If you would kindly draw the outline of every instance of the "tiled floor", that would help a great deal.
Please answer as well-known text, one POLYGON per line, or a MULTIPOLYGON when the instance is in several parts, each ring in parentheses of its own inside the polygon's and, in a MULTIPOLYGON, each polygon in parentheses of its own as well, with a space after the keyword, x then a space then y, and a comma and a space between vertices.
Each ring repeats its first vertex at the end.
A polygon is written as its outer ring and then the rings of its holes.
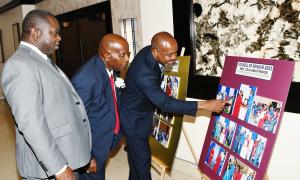
MULTIPOLYGON (((0 100, 0 180, 19 180, 19 179, 15 162, 15 137, 14 126, 11 114, 7 104, 0 100)), ((129 169, 127 161, 127 155, 122 146, 118 151, 112 153, 112 157, 109 161, 107 165, 106 174, 106 180, 128 180, 129 169)), ((172 169, 171 173, 167 173, 164 180, 196 180, 197 178, 188 175, 178 171, 172 169)), ((153 169, 151 171, 153 180, 159 180, 160 178, 159 174, 153 169)))
MULTIPOLYGON (((112 157, 109 161, 107 165, 106 174, 106 179, 109 180, 127 180, 128 178, 129 172, 129 168, 127 160, 127 155, 125 151, 124 152, 123 147, 118 150, 118 151, 115 156, 112 157)), ((178 171, 174 170, 170 171, 172 172, 167 172, 165 176, 165 180, 197 180, 197 178, 188 175, 178 171)), ((160 175, 156 172, 154 168, 151 169, 152 179, 155 180, 160 180, 160 175)))

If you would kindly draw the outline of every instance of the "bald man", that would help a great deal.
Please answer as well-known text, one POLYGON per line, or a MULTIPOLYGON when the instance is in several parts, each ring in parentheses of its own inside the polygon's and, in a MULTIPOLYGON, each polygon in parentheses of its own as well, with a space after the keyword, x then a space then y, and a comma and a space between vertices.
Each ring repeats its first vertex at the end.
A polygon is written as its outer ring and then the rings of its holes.
POLYGON ((89 166, 86 171, 80 175, 80 179, 91 179, 100 180, 105 179, 105 163, 111 150, 118 144, 122 134, 120 130, 118 105, 120 92, 121 92, 119 88, 115 86, 114 82, 115 78, 114 71, 119 71, 127 67, 129 58, 129 47, 127 41, 121 36, 114 34, 106 34, 99 43, 98 54, 95 56, 82 66, 72 79, 72 83, 83 102, 87 112, 90 122, 92 134, 92 153, 91 151, 92 158, 89 166))
POLYGON ((176 59, 178 47, 177 48, 177 43, 173 36, 166 32, 159 32, 152 37, 151 46, 145 47, 138 53, 129 67, 125 81, 126 88, 121 97, 121 126, 126 140, 127 146, 128 159, 130 167, 129 180, 150 180, 151 178, 150 170, 151 162, 151 154, 148 139, 152 132, 153 112, 156 106, 163 111, 172 113, 192 115, 195 116, 197 109, 202 109, 219 113, 224 109, 225 101, 211 100, 203 102, 189 102, 178 100, 168 96, 160 87, 162 69, 166 66, 172 66, 176 59))

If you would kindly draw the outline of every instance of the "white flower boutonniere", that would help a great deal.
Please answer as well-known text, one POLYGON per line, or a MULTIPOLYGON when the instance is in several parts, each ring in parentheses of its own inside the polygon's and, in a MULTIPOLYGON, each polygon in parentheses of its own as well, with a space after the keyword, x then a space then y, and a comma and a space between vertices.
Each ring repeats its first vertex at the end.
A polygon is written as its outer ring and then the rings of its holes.
POLYGON ((124 80, 121 78, 117 77, 115 81, 115 85, 117 88, 121 88, 122 89, 126 87, 125 84, 124 80))

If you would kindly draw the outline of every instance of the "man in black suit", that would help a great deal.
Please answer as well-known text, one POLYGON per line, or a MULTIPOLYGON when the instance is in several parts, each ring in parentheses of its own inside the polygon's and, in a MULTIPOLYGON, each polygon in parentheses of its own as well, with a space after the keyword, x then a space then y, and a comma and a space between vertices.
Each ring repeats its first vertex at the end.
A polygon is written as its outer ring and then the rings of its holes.
POLYGON ((160 87, 162 69, 166 66, 172 65, 176 59, 178 46, 176 41, 173 36, 166 32, 159 32, 152 37, 151 45, 144 48, 138 53, 132 62, 128 70, 127 75, 125 80, 126 88, 121 98, 121 125, 127 144, 128 159, 130 168, 129 180, 150 180, 151 178, 150 170, 151 164, 151 154, 148 139, 151 134, 154 107, 157 107, 163 111, 168 112, 172 112, 178 114, 196 115, 197 109, 202 109, 218 113, 222 111, 226 101, 214 100, 210 100, 202 102, 178 100, 168 96, 160 87))

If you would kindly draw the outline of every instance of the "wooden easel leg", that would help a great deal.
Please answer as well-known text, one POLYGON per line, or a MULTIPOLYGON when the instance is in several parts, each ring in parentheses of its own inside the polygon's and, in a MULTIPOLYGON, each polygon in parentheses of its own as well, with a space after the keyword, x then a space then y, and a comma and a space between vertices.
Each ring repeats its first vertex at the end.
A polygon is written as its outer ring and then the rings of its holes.
POLYGON ((189 137, 188 136, 185 128, 183 124, 182 128, 182 132, 183 130, 184 135, 189 147, 194 159, 196 164, 198 163, 198 160, 195 152, 190 141, 189 137))
POLYGON ((166 168, 164 167, 161 168, 160 176, 160 180, 164 180, 165 172, 166 172, 166 168))
POLYGON ((156 158, 152 156, 152 162, 151 164, 153 168, 155 168, 158 173, 159 171, 160 176, 160 180, 164 180, 165 175, 167 166, 166 166, 162 163, 156 158))
MULTIPOLYGON (((195 151, 192 146, 190 139, 184 126, 183 124, 182 129, 183 133, 186 140, 188 144, 190 150, 195 161, 196 166, 198 163, 198 161, 195 151)), ((201 178, 201 179, 206 180, 210 180, 210 178, 203 173, 199 170, 199 171, 201 178)))

